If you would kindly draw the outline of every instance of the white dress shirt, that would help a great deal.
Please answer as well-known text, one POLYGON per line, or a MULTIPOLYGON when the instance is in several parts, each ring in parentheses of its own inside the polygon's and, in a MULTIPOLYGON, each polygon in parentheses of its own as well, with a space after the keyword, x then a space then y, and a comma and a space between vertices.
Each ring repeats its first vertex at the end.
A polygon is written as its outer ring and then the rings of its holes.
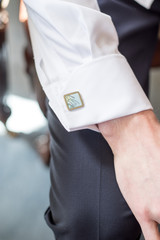
POLYGON ((155 0, 135 0, 136 2, 148 9, 150 8, 154 1, 155 0))
MULTIPOLYGON (((100 12, 98 5, 96 0, 24 0, 28 10, 30 31, 36 67, 40 82, 49 100, 49 104, 67 131, 73 131, 88 128, 98 131, 96 124, 102 122, 153 108, 143 91, 125 58, 118 52, 118 37, 110 16, 100 12)), ((136 0, 147 8, 152 4, 153 0, 136 0)))

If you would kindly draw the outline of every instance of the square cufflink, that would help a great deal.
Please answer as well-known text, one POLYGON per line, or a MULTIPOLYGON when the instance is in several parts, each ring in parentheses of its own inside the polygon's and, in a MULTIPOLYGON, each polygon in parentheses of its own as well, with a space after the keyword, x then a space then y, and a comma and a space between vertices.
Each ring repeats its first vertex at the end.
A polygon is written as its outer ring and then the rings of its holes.
POLYGON ((71 111, 75 109, 77 109, 83 107, 84 105, 82 98, 79 92, 77 91, 78 92, 74 92, 64 95, 65 102, 69 111, 71 111))

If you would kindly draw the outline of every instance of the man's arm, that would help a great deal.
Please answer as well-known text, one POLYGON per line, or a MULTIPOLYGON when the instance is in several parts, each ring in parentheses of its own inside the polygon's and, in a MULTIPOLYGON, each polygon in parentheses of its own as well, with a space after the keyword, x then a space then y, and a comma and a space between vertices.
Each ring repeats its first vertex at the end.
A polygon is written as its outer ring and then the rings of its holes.
POLYGON ((28 10, 31 35, 36 65, 39 78, 49 100, 52 108, 67 131, 74 131, 78 129, 85 129, 97 124, 101 132, 110 145, 115 156, 115 164, 117 180, 123 194, 131 208, 141 225, 147 240, 157 240, 153 231, 158 221, 159 209, 159 176, 160 168, 159 163, 160 159, 159 148, 157 147, 159 126, 152 111, 147 109, 152 109, 151 105, 148 100, 124 57, 118 51, 118 40, 116 32, 110 17, 100 12, 96 5, 96 0, 87 0, 83 1, 79 0, 70 0, 66 1, 54 0, 39 0, 38 4, 32 0, 25 0, 28 10), (70 106, 76 106, 77 100, 82 107, 71 110, 70 106), (79 97, 71 93, 79 91, 83 104, 81 104, 79 97), (70 104, 68 107, 64 98, 67 94, 70 104))
POLYGON ((124 197, 134 214, 140 224, 146 240, 160 240, 160 235, 158 229, 157 223, 160 223, 160 125, 154 114, 151 110, 149 110, 128 116, 98 124, 99 129, 102 134, 111 147, 114 154, 114 160, 117 182, 124 197))
POLYGON ((39 0, 38 5, 36 1, 28 0, 24 0, 27 6, 29 17, 29 23, 34 54, 37 72, 44 90, 49 100, 50 105, 67 131, 73 131, 88 128, 96 128, 96 124, 101 122, 128 115, 152 108, 150 103, 144 93, 129 65, 125 58, 118 52, 118 37, 110 16, 100 12, 96 0, 39 0))

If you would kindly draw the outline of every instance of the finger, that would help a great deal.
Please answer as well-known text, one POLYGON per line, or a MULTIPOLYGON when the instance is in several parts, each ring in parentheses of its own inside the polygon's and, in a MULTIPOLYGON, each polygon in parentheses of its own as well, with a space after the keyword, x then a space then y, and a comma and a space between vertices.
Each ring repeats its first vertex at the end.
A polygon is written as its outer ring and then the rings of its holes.
POLYGON ((141 225, 142 230, 145 240, 160 240, 160 235, 158 227, 158 224, 154 221, 145 221, 147 222, 143 222, 141 225))

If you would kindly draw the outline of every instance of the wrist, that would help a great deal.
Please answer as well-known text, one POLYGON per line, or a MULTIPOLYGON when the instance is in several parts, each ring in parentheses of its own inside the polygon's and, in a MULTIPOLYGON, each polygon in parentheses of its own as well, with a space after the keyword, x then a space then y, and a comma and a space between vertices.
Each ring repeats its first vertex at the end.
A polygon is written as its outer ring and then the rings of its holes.
POLYGON ((152 138, 152 133, 158 130, 159 124, 157 119, 155 115, 152 110, 147 110, 145 111, 144 111, 127 116, 116 119, 115 119, 98 124, 98 127, 100 131, 106 140, 108 142, 114 153, 120 148, 124 142, 129 144, 132 140, 133 139, 137 138, 137 140, 143 139, 141 140, 145 141, 144 140, 145 135, 147 137, 152 138))

